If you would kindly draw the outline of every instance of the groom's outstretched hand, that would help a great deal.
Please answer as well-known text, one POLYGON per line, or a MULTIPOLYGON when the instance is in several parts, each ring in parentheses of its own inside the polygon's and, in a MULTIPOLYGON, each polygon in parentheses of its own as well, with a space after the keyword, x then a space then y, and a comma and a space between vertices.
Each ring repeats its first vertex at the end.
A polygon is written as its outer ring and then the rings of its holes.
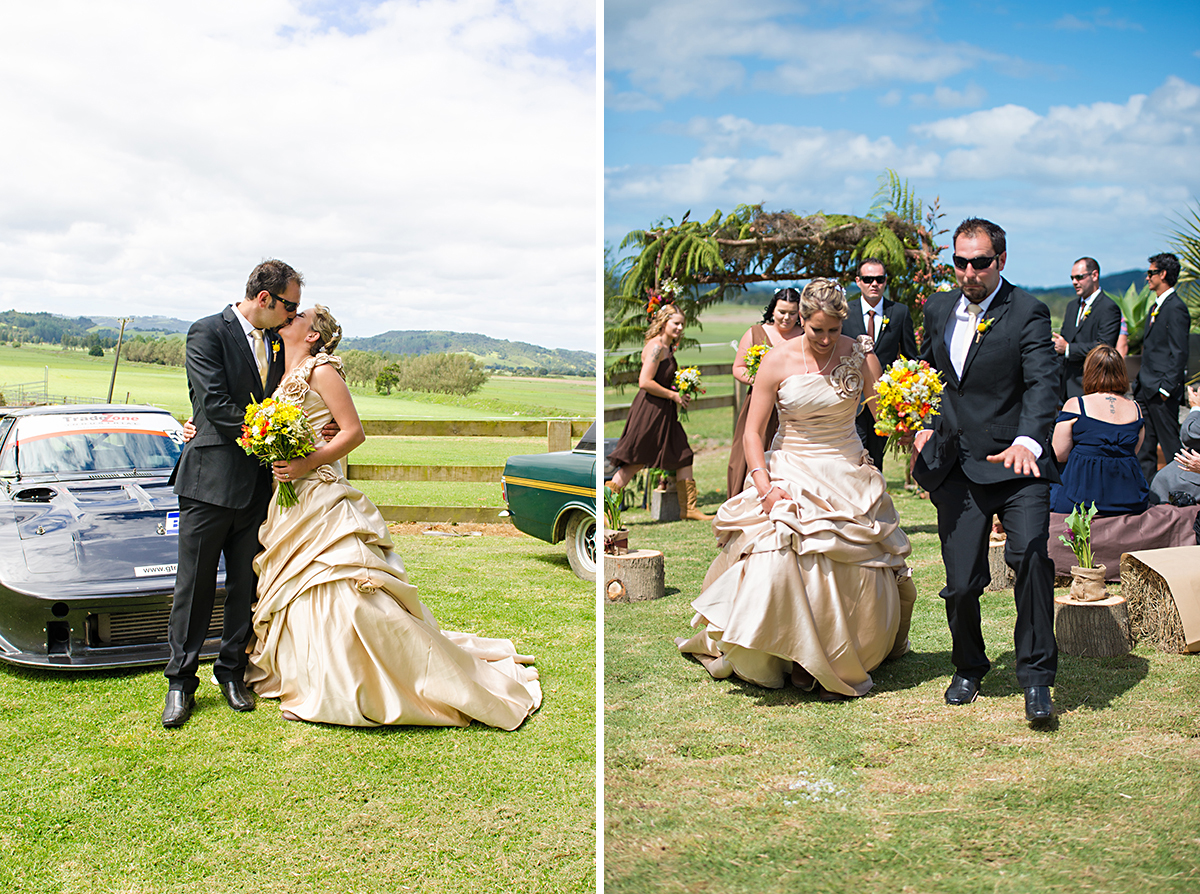
POLYGON ((986 456, 989 462, 1000 463, 1021 475, 1031 475, 1035 477, 1040 477, 1040 471, 1033 453, 1026 447, 1014 444, 999 454, 986 456))
POLYGON ((327 442, 331 441, 340 431, 340 427, 335 421, 331 421, 322 428, 321 433, 321 437, 327 442))

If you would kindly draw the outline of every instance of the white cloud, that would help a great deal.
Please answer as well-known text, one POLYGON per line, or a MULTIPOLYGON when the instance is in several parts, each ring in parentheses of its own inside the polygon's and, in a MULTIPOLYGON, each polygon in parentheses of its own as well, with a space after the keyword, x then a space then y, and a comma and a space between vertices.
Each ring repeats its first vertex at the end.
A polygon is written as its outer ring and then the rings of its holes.
POLYGON ((869 24, 824 28, 801 23, 809 5, 784 2, 728 3, 721 0, 611 0, 605 3, 606 70, 627 76, 632 87, 667 101, 690 95, 709 96, 725 91, 755 90, 795 95, 818 95, 899 83, 936 83, 985 63, 1002 63, 1007 57, 961 42, 950 43, 906 33, 894 20, 926 9, 926 3, 877 4, 869 24))
POLYGON ((596 8, 590 0, 440 0, 435 4, 399 0, 355 6, 282 0, 165 4, 144 0, 99 5, 81 0, 45 0, 37 4, 6 4, 0 12, 0 112, 8 135, 0 147, 0 306, 70 314, 165 314, 188 319, 215 311, 239 295, 250 269, 265 256, 280 256, 307 275, 306 299, 330 304, 350 337, 395 329, 448 328, 580 349, 594 349, 596 133, 594 55, 586 60, 596 8))
POLYGON ((1101 181, 1110 184, 1174 181, 1185 184, 1197 184, 1195 160, 1200 149, 1200 88, 1172 75, 1150 95, 1133 95, 1124 104, 1101 102, 1077 106, 1054 106, 1043 116, 1021 106, 1007 105, 913 127, 913 133, 944 145, 945 153, 940 173, 943 178, 988 181, 1019 177, 1073 184, 1101 181))
POLYGON ((942 108, 948 108, 977 107, 983 104, 987 96, 987 90, 973 83, 961 91, 939 85, 931 94, 915 94, 909 99, 915 107, 921 108, 934 106, 942 108))

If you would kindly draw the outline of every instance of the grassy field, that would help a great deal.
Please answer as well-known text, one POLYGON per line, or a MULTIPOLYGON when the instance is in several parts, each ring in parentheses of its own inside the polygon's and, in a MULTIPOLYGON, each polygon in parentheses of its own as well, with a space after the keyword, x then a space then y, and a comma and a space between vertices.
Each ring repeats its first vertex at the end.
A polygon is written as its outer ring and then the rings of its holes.
MULTIPOLYGON (((360 388, 352 389, 360 417, 368 419, 490 419, 516 416, 593 418, 595 413, 595 381, 580 377, 540 378, 494 376, 476 393, 467 397, 440 395, 382 395, 360 388)), ((0 345, 0 394, 13 393, 13 384, 47 381, 49 394, 104 401, 108 393, 114 363, 111 353, 97 359, 77 350, 65 351, 52 347, 0 345)), ((153 404, 184 418, 191 411, 184 368, 122 361, 118 368, 113 394, 114 401, 153 404)))
MULTIPOLYGON (((629 512, 630 546, 661 549, 666 557, 666 597, 655 602, 605 607, 605 891, 610 892, 947 892, 1075 892, 1192 891, 1200 880, 1200 821, 1194 808, 1200 795, 1200 707, 1193 696, 1200 681, 1198 658, 1137 648, 1128 657, 1096 660, 1062 656, 1054 700, 1062 720, 1056 731, 1032 731, 1023 720, 1023 694, 1015 679, 1012 633, 1015 616, 1010 590, 984 596, 984 634, 994 666, 975 705, 950 709, 941 699, 953 668, 940 590, 945 582, 931 504, 903 491, 889 466, 892 492, 915 551, 911 560, 919 595, 912 626, 913 652, 872 672, 877 686, 867 698, 830 704, 792 687, 772 692, 734 680, 715 682, 699 664, 679 655, 672 638, 690 635, 691 606, 715 551, 710 525, 694 522, 652 525, 643 511, 629 512)), ((724 478, 725 451, 708 449, 695 463, 705 509, 714 512, 724 478)))
POLYGON ((512 638, 520 650, 535 654, 544 692, 544 706, 514 733, 473 725, 465 729, 400 728, 360 730, 285 722, 275 702, 262 701, 251 715, 230 712, 203 666, 197 711, 184 728, 167 732, 158 722, 166 687, 160 670, 58 674, 0 666, 0 887, 11 892, 289 892, 586 892, 595 890, 595 589, 573 577, 562 550, 521 535, 454 538, 413 535, 395 538, 412 580, 444 628, 512 638))

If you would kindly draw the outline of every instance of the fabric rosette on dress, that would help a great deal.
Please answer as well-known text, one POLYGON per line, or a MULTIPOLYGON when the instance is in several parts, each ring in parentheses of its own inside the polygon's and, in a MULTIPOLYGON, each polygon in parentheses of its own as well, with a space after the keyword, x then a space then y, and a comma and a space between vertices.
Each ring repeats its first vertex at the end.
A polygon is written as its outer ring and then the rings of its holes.
POLYGON ((874 685, 869 673, 895 649, 900 619, 900 587, 913 588, 905 560, 911 549, 881 475, 872 466, 853 425, 863 384, 860 369, 867 340, 863 338, 830 375, 796 374, 782 381, 776 401, 781 425, 765 458, 771 481, 789 495, 766 512, 752 487, 728 500, 718 511, 714 525, 721 551, 707 573, 701 595, 692 603, 696 613, 691 626, 703 628, 691 638, 676 640, 681 652, 699 655, 715 677, 736 676, 771 689, 785 684, 795 661, 828 691, 861 697, 874 685))
MULTIPOLYGON (((253 621, 256 638, 245 680, 262 696, 281 699, 281 708, 305 720, 351 726, 395 724, 465 726, 473 719, 495 727, 515 730, 540 704, 542 694, 536 670, 522 666, 532 658, 518 654, 512 642, 443 630, 417 595, 393 546, 386 523, 373 503, 343 477, 339 464, 323 465, 295 483, 299 503, 286 513, 271 513, 259 531, 263 550, 254 560, 260 583, 253 621)), ((301 402, 316 431, 333 418, 320 396, 306 382, 315 364, 341 362, 321 353, 286 378, 276 393, 301 402)))

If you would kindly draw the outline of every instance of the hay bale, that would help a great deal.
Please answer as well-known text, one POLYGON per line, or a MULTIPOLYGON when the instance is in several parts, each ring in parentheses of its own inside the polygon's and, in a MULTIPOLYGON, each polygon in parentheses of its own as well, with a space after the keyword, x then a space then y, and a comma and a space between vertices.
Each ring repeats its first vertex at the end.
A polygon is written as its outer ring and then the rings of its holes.
POLYGON ((1126 600, 1129 618, 1130 634, 1133 641, 1149 644, 1163 652, 1182 653, 1187 648, 1181 617, 1166 580, 1151 568, 1132 555, 1127 554, 1122 557, 1120 569, 1122 592, 1126 600))

